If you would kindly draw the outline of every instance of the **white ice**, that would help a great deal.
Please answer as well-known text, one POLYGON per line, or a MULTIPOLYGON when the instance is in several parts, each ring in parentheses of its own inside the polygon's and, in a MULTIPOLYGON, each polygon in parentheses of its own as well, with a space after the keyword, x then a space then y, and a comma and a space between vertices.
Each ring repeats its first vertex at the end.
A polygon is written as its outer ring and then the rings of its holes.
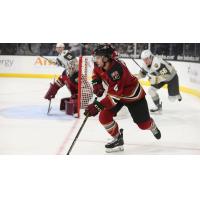
MULTIPOLYGON (((0 78, 0 154, 31 154, 35 155, 42 154, 66 154, 85 116, 78 119, 68 116, 63 112, 59 111, 59 99, 69 94, 66 88, 62 88, 54 100, 52 100, 52 108, 50 117, 47 115, 48 101, 44 100, 43 97, 49 87, 50 79, 32 79, 10 78, 0 78)), ((124 152, 116 153, 111 153, 120 155, 129 154, 200 154, 200 99, 196 97, 186 94, 182 94, 183 98, 183 102, 178 102, 172 103, 168 101, 166 88, 159 91, 163 104, 163 110, 162 114, 156 114, 152 115, 156 122, 162 133, 162 139, 158 141, 152 135, 149 131, 142 131, 132 121, 131 117, 122 118, 117 120, 121 128, 124 128, 124 132, 125 148, 124 152)), ((98 117, 88 119, 71 153, 72 154, 83 154, 87 155, 96 154, 106 154, 104 147, 109 137, 104 129, 98 121, 98 117)), ((153 106, 151 99, 147 96, 149 107, 153 106)))

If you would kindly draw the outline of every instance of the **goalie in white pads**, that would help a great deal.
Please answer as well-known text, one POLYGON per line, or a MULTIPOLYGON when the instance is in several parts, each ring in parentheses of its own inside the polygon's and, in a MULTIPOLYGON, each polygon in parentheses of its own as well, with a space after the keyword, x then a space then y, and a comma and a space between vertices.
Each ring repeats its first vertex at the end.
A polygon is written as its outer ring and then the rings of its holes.
POLYGON ((168 88, 169 101, 174 101, 176 100, 181 101, 182 99, 179 89, 179 79, 176 71, 174 67, 169 62, 165 61, 161 58, 152 54, 150 50, 144 50, 141 55, 141 59, 145 62, 144 63, 138 75, 137 74, 138 79, 145 78, 148 74, 149 80, 151 85, 148 91, 148 92, 152 99, 156 107, 155 109, 150 109, 151 112, 154 112, 162 110, 162 103, 159 96, 157 92, 157 90, 161 88, 166 84, 167 84, 168 88))

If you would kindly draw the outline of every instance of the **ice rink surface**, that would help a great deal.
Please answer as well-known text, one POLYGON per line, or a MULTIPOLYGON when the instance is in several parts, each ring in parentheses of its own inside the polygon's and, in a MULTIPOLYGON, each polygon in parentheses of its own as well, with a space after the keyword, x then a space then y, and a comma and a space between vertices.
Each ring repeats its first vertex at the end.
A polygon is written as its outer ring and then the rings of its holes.
MULTIPOLYGON (((59 91, 57 96, 52 102, 52 107, 51 114, 47 116, 48 101, 43 98, 49 87, 50 79, 0 78, 0 154, 9 154, 13 155, 18 154, 23 155, 28 154, 32 155, 47 154, 53 155, 58 154, 66 154, 85 116, 78 119, 68 116, 63 112, 59 111, 59 104, 60 98, 69 96, 68 90, 64 87, 59 91)), ((157 141, 149 131, 142 131, 132 121, 129 115, 125 117, 123 116, 116 120, 119 124, 120 128, 124 128, 124 132, 125 148, 124 152, 116 153, 111 154, 115 154, 125 155, 138 154, 200 154, 200 99, 196 97, 183 93, 183 102, 169 102, 166 88, 159 91, 163 104, 163 110, 161 114, 151 114, 162 133, 161 141, 157 141)), ((82 131, 79 138, 72 151, 71 154, 96 155, 106 155, 104 145, 108 142, 109 136, 98 121, 98 117, 93 117, 88 119, 85 126, 82 131)), ((151 99, 147 96, 149 107, 153 106, 151 99)))

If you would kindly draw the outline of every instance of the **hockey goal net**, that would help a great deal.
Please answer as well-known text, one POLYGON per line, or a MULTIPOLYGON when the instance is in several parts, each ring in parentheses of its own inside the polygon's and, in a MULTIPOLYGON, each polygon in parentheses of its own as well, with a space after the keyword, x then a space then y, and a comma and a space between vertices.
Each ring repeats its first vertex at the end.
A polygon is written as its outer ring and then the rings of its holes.
POLYGON ((90 81, 94 64, 92 61, 92 57, 90 56, 80 56, 79 59, 79 67, 78 84, 78 117, 80 117, 81 109, 85 109, 91 100, 92 100, 93 94, 92 86, 90 81))
MULTIPOLYGON (((94 66, 93 56, 80 56, 79 59, 79 67, 78 86, 78 117, 82 116, 81 115, 81 110, 86 108, 90 102, 91 104, 92 102, 95 97, 95 95, 93 95, 93 91, 91 82, 92 78, 92 74, 94 66)), ((123 119, 128 117, 128 112, 126 107, 124 106, 119 112, 117 115, 118 120, 119 119, 123 119)), ((104 88, 107 89, 105 84, 103 84, 104 88)), ((99 100, 105 97, 103 96, 102 98, 98 98, 98 100, 99 100)), ((105 93, 103 94, 106 94, 106 90, 105 93)))

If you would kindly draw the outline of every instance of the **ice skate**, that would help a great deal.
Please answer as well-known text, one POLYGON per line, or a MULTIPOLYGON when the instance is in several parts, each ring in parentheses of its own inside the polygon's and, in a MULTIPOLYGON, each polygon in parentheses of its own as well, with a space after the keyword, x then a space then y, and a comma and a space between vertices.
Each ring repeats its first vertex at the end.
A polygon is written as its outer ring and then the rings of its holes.
POLYGON ((150 109, 150 113, 151 111, 153 113, 162 111, 162 102, 158 104, 157 107, 157 108, 150 109))
POLYGON ((156 127, 153 131, 152 129, 152 132, 154 136, 156 139, 160 139, 161 138, 161 134, 160 130, 156 127))
POLYGON ((182 101, 182 96, 180 95, 178 95, 178 100, 179 102, 182 101))
POLYGON ((118 137, 113 139, 113 140, 105 145, 106 151, 107 153, 116 152, 123 151, 124 149, 123 144, 124 146, 123 133, 123 129, 120 129, 120 133, 118 137))

